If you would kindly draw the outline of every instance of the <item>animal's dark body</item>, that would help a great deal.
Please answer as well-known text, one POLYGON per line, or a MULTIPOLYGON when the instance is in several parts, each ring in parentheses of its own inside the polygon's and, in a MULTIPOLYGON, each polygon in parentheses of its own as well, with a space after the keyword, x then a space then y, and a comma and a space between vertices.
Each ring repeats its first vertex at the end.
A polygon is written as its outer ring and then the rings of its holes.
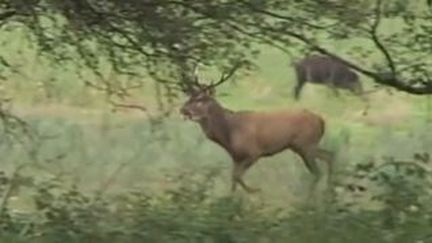
POLYGON ((357 95, 361 95, 363 92, 363 88, 358 75, 347 66, 339 61, 331 57, 319 55, 311 55, 294 64, 294 68, 296 73, 297 81, 294 91, 294 98, 299 100, 302 89, 307 82, 312 83, 325 85, 331 87, 337 95, 337 89, 343 89, 348 90, 357 95))

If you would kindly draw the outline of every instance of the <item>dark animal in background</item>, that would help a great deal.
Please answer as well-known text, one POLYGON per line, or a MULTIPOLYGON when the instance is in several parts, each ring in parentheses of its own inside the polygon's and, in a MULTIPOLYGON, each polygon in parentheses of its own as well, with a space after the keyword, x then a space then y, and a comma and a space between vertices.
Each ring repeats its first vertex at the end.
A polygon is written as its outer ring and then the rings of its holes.
POLYGON ((234 73, 234 68, 229 75, 223 75, 217 83, 208 85, 197 84, 195 88, 190 88, 188 92, 189 98, 180 109, 181 114, 200 125, 207 138, 223 147, 233 160, 232 179, 232 191, 235 191, 238 183, 246 192, 255 192, 261 190, 247 186, 242 178, 247 170, 261 158, 274 155, 287 149, 292 150, 300 156, 308 169, 314 176, 311 192, 322 175, 316 163, 317 157, 327 162, 329 174, 331 174, 333 153, 329 151, 319 148, 319 144, 325 132, 325 123, 322 117, 307 110, 284 110, 263 112, 253 111, 234 111, 222 106, 214 97, 214 88, 225 81, 234 73))
POLYGON ((294 90, 294 96, 298 101, 302 89, 307 82, 312 83, 326 85, 332 88, 337 96, 338 94, 337 89, 343 89, 351 91, 354 94, 360 96, 363 94, 363 87, 356 72, 352 71, 349 67, 337 60, 331 57, 319 55, 311 55, 294 64, 297 80, 294 90))

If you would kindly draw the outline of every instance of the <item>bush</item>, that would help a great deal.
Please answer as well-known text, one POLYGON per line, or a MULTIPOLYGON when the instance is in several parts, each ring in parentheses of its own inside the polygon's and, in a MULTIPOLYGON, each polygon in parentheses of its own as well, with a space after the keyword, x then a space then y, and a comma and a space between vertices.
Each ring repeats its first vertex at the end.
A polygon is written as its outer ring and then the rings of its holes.
MULTIPOLYGON (((339 175, 333 188, 335 192, 329 200, 315 203, 321 207, 307 206, 299 207, 294 211, 287 211, 241 195, 214 196, 215 179, 219 171, 210 170, 206 173, 182 172, 171 179, 176 181, 176 187, 154 195, 137 190, 117 195, 85 194, 75 186, 67 188, 58 179, 33 184, 35 208, 34 212, 24 213, 11 210, 7 204, 3 204, 3 214, 0 221, 0 242, 206 242, 318 242, 322 243, 363 242, 432 242, 432 208, 429 203, 431 175, 428 170, 429 158, 427 154, 416 154, 411 161, 398 161, 392 158, 386 158, 381 163, 370 161, 356 165, 339 175)), ((7 178, 2 178, 2 191, 12 181, 7 178)))

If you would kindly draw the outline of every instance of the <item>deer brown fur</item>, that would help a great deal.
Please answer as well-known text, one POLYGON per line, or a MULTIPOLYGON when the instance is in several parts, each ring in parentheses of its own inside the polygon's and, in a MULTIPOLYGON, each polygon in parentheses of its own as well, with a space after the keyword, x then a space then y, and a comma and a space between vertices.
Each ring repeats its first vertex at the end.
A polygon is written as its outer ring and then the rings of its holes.
POLYGON ((200 91, 192 93, 180 110, 181 113, 191 120, 198 123, 207 137, 224 148, 232 158, 234 164, 232 171, 232 191, 235 191, 237 183, 248 192, 254 192, 260 190, 247 186, 242 178, 246 171, 261 158, 274 155, 285 150, 292 150, 301 157, 307 168, 315 177, 313 187, 319 180, 321 173, 316 163, 317 157, 327 162, 329 171, 331 174, 331 167, 332 153, 318 147, 325 132, 325 121, 318 115, 305 109, 295 110, 284 110, 263 112, 253 111, 233 111, 224 107, 214 98, 212 89, 205 89, 200 91))

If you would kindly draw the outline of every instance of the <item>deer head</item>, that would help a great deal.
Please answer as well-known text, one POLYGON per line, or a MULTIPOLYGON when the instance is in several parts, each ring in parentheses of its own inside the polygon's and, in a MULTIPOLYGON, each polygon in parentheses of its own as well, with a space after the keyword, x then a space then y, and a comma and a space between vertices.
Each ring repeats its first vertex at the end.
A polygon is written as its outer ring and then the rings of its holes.
POLYGON ((348 72, 344 82, 337 83, 340 87, 350 91, 354 94, 360 96, 362 96, 364 91, 363 88, 362 84, 359 79, 359 76, 354 72, 348 72))
POLYGON ((197 74, 197 67, 195 67, 194 72, 194 78, 193 82, 190 82, 188 87, 185 93, 188 94, 189 98, 183 105, 180 109, 180 113, 190 120, 198 122, 204 120, 209 117, 211 108, 219 105, 217 101, 214 96, 215 94, 215 88, 225 82, 232 77, 236 70, 240 67, 240 63, 233 67, 227 72, 222 73, 220 79, 216 82, 212 82, 208 85, 200 83, 197 74))

